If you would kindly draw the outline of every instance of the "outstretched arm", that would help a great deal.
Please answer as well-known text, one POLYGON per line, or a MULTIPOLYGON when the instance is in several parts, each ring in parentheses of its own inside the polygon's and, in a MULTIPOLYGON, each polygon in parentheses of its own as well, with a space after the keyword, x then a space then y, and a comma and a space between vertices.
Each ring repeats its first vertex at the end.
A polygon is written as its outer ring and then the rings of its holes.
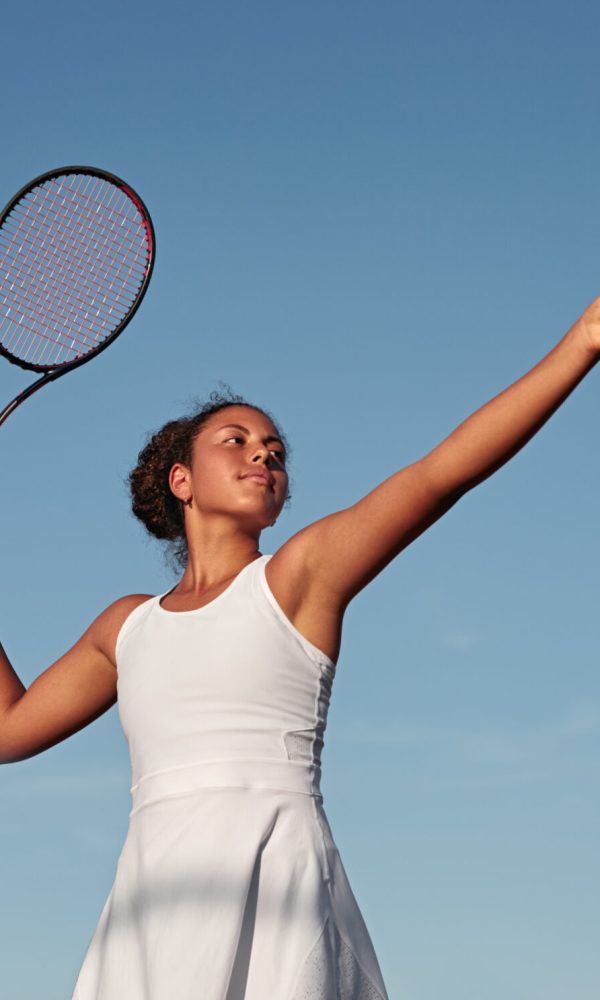
POLYGON ((129 613, 151 595, 129 595, 114 602, 98 616, 74 646, 36 678, 26 689, 0 645, 0 764, 22 761, 50 748, 88 725, 111 707, 117 701, 117 681, 115 645, 119 631, 129 613))
POLYGON ((446 438, 422 459, 394 474, 356 504, 311 525, 288 543, 304 567, 303 577, 307 586, 326 606, 342 608, 396 555, 446 512, 459 498, 502 466, 523 447, 544 424, 596 363, 600 355, 600 299, 596 299, 550 352, 530 371, 471 415, 446 438))
POLYGON ((552 350, 530 371, 471 415, 421 461, 429 478, 441 497, 460 496, 487 478, 517 453, 547 421, 596 363, 600 355, 600 297, 589 308, 552 350))

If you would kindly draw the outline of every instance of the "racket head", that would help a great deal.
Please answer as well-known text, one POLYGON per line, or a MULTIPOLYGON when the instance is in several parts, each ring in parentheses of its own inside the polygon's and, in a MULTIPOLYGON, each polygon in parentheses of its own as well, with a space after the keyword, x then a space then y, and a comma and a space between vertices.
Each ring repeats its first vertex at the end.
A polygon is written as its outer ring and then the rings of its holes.
POLYGON ((120 177, 100 168, 85 166, 66 166, 42 173, 19 190, 0 213, 0 354, 20 367, 41 373, 77 367, 111 344, 135 314, 147 290, 155 260, 155 235, 151 217, 140 195, 120 177))

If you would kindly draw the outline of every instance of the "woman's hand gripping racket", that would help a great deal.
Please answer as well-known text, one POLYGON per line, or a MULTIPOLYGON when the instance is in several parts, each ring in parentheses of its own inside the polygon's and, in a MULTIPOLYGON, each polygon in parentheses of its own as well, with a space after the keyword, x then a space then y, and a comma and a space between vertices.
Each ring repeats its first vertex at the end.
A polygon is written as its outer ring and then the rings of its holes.
POLYGON ((143 201, 132 188, 116 176, 94 167, 72 166, 49 171, 34 179, 14 196, 0 215, 0 353, 20 367, 44 374, 0 411, 0 425, 22 401, 42 386, 96 356, 120 334, 135 313, 147 289, 154 263, 155 241, 153 225, 143 201))

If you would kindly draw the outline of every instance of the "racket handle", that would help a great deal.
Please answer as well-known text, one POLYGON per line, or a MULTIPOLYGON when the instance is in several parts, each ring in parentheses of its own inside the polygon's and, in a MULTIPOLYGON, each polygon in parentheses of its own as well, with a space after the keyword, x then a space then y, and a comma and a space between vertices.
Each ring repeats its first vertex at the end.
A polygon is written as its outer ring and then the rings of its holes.
POLYGON ((24 401, 42 386, 64 374, 67 368, 45 373, 43 376, 20 393, 0 412, 0 426, 4 422, 11 413, 24 401))

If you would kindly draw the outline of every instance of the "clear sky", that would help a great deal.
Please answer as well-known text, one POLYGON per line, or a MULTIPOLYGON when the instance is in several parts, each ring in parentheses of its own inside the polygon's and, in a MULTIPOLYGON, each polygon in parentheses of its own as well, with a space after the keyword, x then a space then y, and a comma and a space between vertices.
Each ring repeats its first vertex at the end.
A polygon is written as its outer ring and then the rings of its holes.
MULTIPOLYGON (((3 7, 1 203, 42 170, 75 162, 100 165, 128 179, 146 200, 156 224, 158 253, 151 289, 130 327, 108 352, 28 400, 1 429, 2 641, 26 685, 74 642, 100 610, 122 593, 167 590, 174 582, 159 550, 129 513, 124 479, 148 433, 224 382, 275 413, 292 442, 293 501, 262 547, 270 552, 304 524, 356 500, 389 474, 423 455, 472 411, 539 361, 600 290, 598 124, 600 119, 599 8, 595 2, 303 1, 23 3, 3 7)), ((413 544, 350 607, 334 689, 324 757, 325 810, 376 949, 391 998, 399 1000, 596 1000, 600 994, 598 853, 600 734, 598 536, 600 371, 595 370, 526 449, 413 544)), ((36 758, 0 769, 1 991, 8 1000, 67 1000, 113 878, 130 808, 128 751, 114 708, 76 736, 36 758)), ((0 387, 6 401, 32 378, 2 361, 0 387)))

